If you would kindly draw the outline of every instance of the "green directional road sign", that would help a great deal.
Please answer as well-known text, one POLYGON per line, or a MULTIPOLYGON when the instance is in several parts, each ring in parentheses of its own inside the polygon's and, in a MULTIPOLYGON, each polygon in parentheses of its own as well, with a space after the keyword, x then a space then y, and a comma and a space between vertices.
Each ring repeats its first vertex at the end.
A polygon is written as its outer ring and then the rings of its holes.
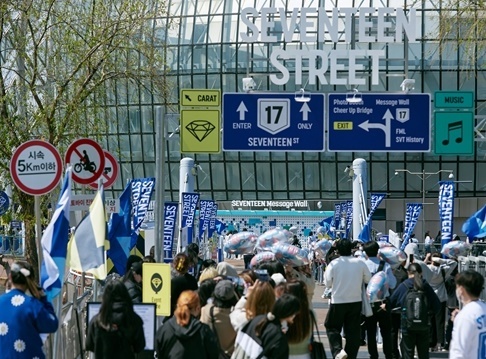
POLYGON ((472 111, 435 111, 434 116, 434 152, 438 155, 474 155, 474 115, 472 111))

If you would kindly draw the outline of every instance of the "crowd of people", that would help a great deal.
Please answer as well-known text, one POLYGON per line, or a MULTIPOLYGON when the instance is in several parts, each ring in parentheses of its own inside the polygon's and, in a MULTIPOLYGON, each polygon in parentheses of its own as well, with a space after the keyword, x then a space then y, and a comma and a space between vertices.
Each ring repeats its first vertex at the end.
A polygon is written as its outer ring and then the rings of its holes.
MULTIPOLYGON (((317 323, 312 303, 316 282, 309 265, 297 267, 285 266, 277 260, 265 261, 239 272, 229 263, 200 259, 197 244, 193 244, 182 253, 177 254, 172 262, 171 291, 171 314, 165 318, 156 332, 153 351, 146 353, 142 319, 133 311, 133 303, 142 303, 143 262, 154 262, 153 258, 128 257, 125 275, 104 284, 100 310, 87 324, 85 349, 94 353, 94 358, 209 358, 259 359, 264 358, 311 359, 314 329, 323 324, 329 341, 323 345, 337 359, 355 359, 361 346, 366 345, 370 359, 379 359, 377 336, 381 337, 383 354, 386 359, 427 359, 431 351, 448 351, 451 359, 486 358, 486 304, 479 299, 484 285, 484 278, 477 272, 470 270, 458 273, 457 260, 443 258, 436 251, 427 251, 423 259, 413 250, 404 262, 392 266, 379 257, 379 243, 374 241, 363 243, 342 239, 334 242, 325 259, 324 285, 330 293, 328 310, 324 323, 317 323), (370 281, 379 273, 386 279, 387 286, 381 296, 369 303, 370 310, 366 311, 367 300, 363 296, 370 281)), ((28 263, 19 261, 12 265, 9 277, 12 289, 0 297, 0 358, 45 358, 40 334, 55 332, 59 326, 55 311, 36 281, 32 267, 28 263)))

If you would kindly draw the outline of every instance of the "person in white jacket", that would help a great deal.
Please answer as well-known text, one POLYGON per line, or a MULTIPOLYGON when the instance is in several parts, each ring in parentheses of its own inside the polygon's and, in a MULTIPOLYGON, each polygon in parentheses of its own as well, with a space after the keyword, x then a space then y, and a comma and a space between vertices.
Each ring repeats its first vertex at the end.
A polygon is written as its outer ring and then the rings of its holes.
POLYGON ((362 302, 361 297, 363 283, 368 283, 371 278, 371 273, 364 261, 358 258, 352 257, 352 251, 353 245, 351 241, 344 239, 338 241, 337 248, 340 256, 330 262, 324 274, 325 287, 332 288, 331 303, 324 323, 332 354, 335 359, 356 358, 361 343, 360 332, 362 302), (342 342, 341 331, 343 328, 346 339, 345 349, 342 348, 342 342))
POLYGON ((438 297, 441 303, 440 311, 432 318, 431 333, 431 341, 430 345, 433 351, 441 351, 444 347, 446 343, 445 338, 445 326, 446 310, 448 297, 445 285, 445 281, 457 266, 457 261, 450 259, 445 259, 441 258, 439 253, 428 253, 426 257, 425 261, 432 274, 428 281, 428 282, 438 297))
POLYGON ((463 307, 460 311, 458 309, 453 313, 454 317, 454 325, 449 355, 449 359, 476 359, 486 358, 486 303, 480 300, 479 298, 484 285, 484 277, 479 273, 472 270, 468 270, 458 274, 455 279, 456 287, 456 294, 463 307))

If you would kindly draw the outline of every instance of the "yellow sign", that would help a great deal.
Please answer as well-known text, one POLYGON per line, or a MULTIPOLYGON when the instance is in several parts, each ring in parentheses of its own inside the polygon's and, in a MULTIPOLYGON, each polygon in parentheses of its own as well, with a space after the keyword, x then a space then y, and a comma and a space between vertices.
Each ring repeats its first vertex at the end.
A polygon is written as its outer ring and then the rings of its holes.
POLYGON ((220 90, 194 89, 182 89, 181 92, 181 106, 190 107, 219 107, 221 103, 221 94, 220 90))
POLYGON ((221 138, 220 131, 221 127, 220 122, 220 110, 213 110, 195 109, 193 110, 182 110, 180 118, 180 137, 181 153, 219 153, 221 150, 221 138))
POLYGON ((143 280, 142 297, 144 303, 152 303, 156 304, 156 316, 167 316, 171 314, 171 303, 170 299, 171 293, 171 278, 170 265, 161 263, 144 263, 142 268, 143 280))
POLYGON ((352 130, 353 128, 353 122, 344 122, 340 121, 342 122, 334 122, 334 130, 352 130))

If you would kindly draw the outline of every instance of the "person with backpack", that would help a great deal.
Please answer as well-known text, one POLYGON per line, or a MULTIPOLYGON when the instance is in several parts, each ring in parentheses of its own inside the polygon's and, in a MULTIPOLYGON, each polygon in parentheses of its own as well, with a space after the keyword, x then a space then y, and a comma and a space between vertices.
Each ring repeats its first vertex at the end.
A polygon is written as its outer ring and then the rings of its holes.
MULTIPOLYGON (((379 300, 371 303, 373 315, 369 317, 365 317, 365 324, 367 340, 368 352, 371 359, 379 359, 376 337, 377 333, 377 325, 379 325, 381 334, 383 341, 383 352, 386 359, 392 359, 391 316, 390 309, 387 305, 389 294, 387 289, 383 296, 383 300, 379 300)), ((397 282, 390 265, 377 258, 379 247, 378 243, 374 241, 363 243, 363 249, 368 257, 365 262, 372 276, 381 271, 385 273, 388 284, 390 289, 394 289, 397 282)))
POLYGON ((400 345, 402 357, 404 359, 413 359, 415 350, 417 348, 418 359, 429 359, 429 341, 430 333, 429 312, 436 313, 440 310, 440 303, 439 299, 431 287, 422 277, 422 267, 417 263, 411 263, 407 269, 408 275, 408 279, 401 283, 390 297, 389 303, 391 308, 401 308, 401 327, 402 337, 400 345))
MULTIPOLYGON (((401 323, 401 308, 398 308, 398 310, 393 310, 390 306, 391 314, 391 322, 392 330, 391 328, 392 348, 392 359, 400 359, 399 342, 399 334, 401 323)), ((408 278, 408 273, 404 266, 405 266, 406 261, 404 261, 399 264, 399 266, 393 269, 393 274, 395 277, 397 282, 397 286, 392 290, 390 290, 391 295, 397 287, 408 278)))
POLYGON ((467 270, 458 274, 455 279, 456 287, 456 295, 463 306, 461 310, 454 311, 454 325, 449 355, 449 359, 458 359, 485 358, 486 319, 486 303, 479 299, 484 286, 484 277, 479 273, 473 270, 467 270))
POLYGON ((445 338, 445 329, 446 307, 448 297, 445 284, 447 279, 449 278, 452 272, 457 266, 457 262, 451 259, 443 259, 439 253, 429 254, 426 257, 425 262, 428 266, 432 274, 428 282, 438 297, 441 303, 440 311, 431 319, 431 336, 430 347, 432 351, 443 351, 446 343, 445 338))

